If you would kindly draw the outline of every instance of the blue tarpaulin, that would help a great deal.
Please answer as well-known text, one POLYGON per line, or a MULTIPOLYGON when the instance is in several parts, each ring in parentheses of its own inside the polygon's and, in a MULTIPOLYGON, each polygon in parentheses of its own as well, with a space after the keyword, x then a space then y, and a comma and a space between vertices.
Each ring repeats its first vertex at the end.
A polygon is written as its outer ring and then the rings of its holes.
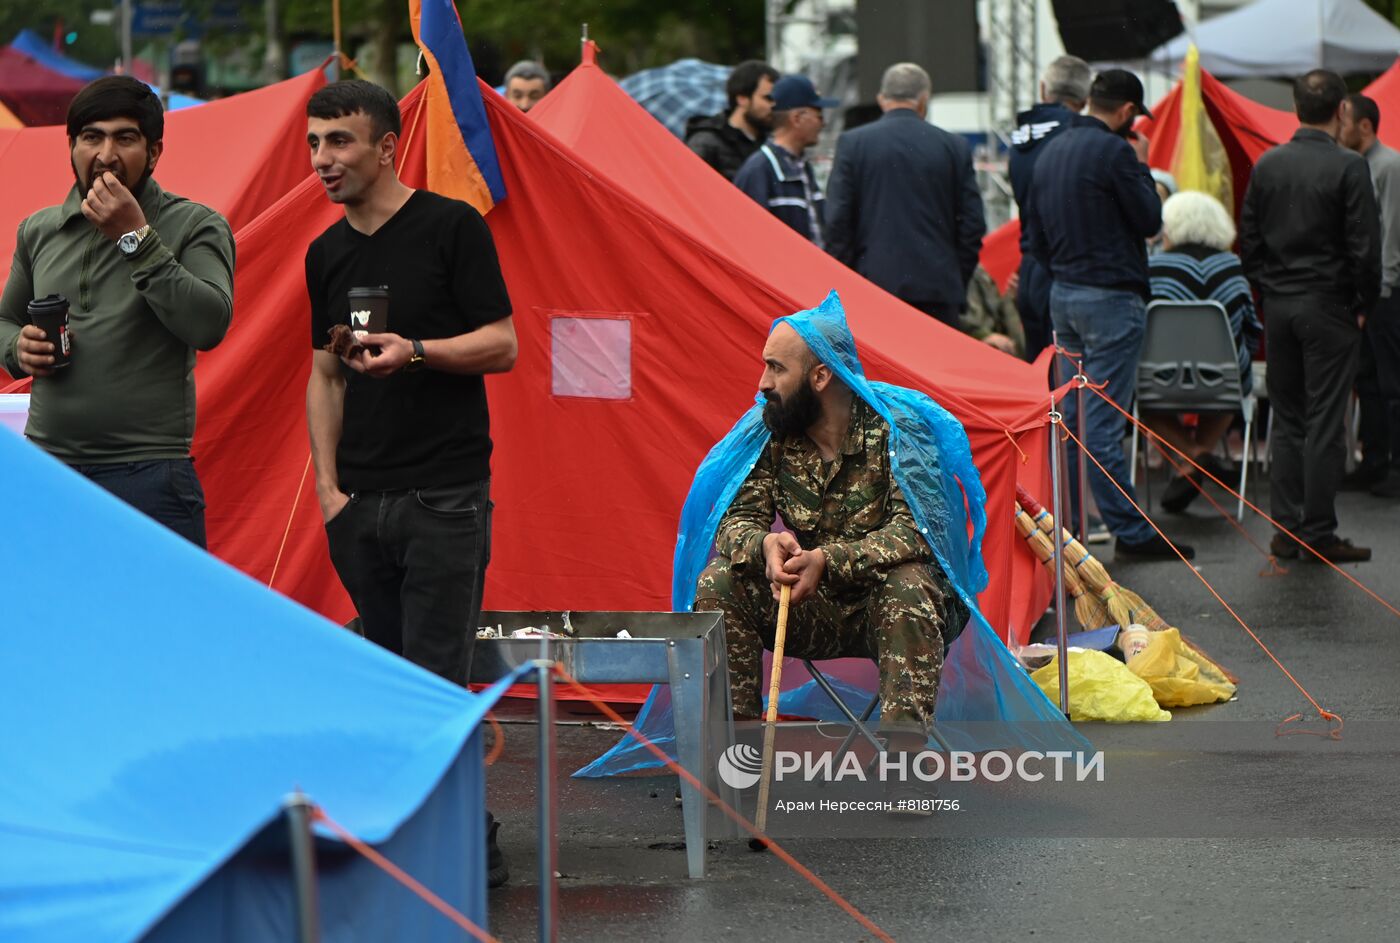
MULTIPOLYGON (((484 780, 479 722, 506 683, 477 696, 424 671, 282 597, 145 518, 9 431, 0 428, 0 491, 12 497, 6 519, 0 706, 0 939, 43 943, 144 940, 271 941, 295 939, 285 826, 280 811, 285 796, 299 788, 349 831, 374 845, 479 925, 485 925, 484 780)), ((329 941, 460 940, 462 931, 347 848, 323 835, 319 841, 322 938, 329 941)))

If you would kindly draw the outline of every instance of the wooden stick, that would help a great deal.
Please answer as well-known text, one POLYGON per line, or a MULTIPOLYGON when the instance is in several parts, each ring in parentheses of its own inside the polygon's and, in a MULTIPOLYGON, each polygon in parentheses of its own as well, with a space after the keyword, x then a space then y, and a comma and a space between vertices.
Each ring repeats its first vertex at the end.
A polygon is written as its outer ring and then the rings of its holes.
MULTIPOLYGON (((755 824, 759 832, 765 832, 767 809, 771 783, 776 723, 778 712, 783 654, 791 591, 790 585, 783 584, 780 589, 780 596, 772 658, 769 692, 769 701, 766 714, 759 795, 755 819, 755 824)), ((750 843, 752 848, 764 847, 755 840, 750 843)))

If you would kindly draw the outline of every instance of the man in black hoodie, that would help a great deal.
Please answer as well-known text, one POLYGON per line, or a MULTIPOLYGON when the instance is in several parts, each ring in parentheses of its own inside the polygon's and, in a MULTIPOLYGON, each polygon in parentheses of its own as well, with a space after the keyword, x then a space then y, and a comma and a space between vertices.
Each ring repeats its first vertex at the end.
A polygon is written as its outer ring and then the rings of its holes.
POLYGON ((780 74, 765 62, 750 60, 735 66, 726 83, 727 111, 717 115, 691 118, 687 124, 685 141, 687 146, 716 170, 732 181, 745 160, 758 149, 771 130, 773 106, 772 88, 780 74))
POLYGON ((1086 61, 1066 54, 1051 62, 1043 74, 1039 86, 1041 103, 1017 115, 1018 127, 1012 134, 1009 173, 1022 224, 1020 240, 1021 258, 1016 303, 1026 335, 1025 358, 1032 361, 1051 340, 1049 301, 1051 282, 1048 269, 1030 253, 1028 217, 1033 211, 1029 197, 1035 163, 1044 145, 1069 126, 1073 117, 1083 110, 1092 78, 1092 72, 1086 61))

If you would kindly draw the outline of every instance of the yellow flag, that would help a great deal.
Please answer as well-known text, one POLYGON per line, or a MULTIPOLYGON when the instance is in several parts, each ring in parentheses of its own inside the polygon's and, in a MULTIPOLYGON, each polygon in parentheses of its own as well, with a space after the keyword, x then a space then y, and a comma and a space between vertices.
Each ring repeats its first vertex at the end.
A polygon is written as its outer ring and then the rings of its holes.
POLYGON ((1205 109, 1201 90, 1199 52, 1193 43, 1189 48, 1185 59, 1180 100, 1180 130, 1171 170, 1180 189, 1202 191, 1216 197, 1233 216, 1234 210, 1232 170, 1222 141, 1205 109))

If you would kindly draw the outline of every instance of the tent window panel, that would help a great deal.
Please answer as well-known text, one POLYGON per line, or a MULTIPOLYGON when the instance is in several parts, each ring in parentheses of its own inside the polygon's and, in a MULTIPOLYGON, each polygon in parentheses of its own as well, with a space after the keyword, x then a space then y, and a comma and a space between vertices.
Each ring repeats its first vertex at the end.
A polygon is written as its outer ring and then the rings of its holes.
POLYGON ((630 400, 632 393, 631 353, 632 349, 632 321, 627 318, 572 317, 560 316, 551 319, 552 395, 560 397, 618 400, 630 400))

